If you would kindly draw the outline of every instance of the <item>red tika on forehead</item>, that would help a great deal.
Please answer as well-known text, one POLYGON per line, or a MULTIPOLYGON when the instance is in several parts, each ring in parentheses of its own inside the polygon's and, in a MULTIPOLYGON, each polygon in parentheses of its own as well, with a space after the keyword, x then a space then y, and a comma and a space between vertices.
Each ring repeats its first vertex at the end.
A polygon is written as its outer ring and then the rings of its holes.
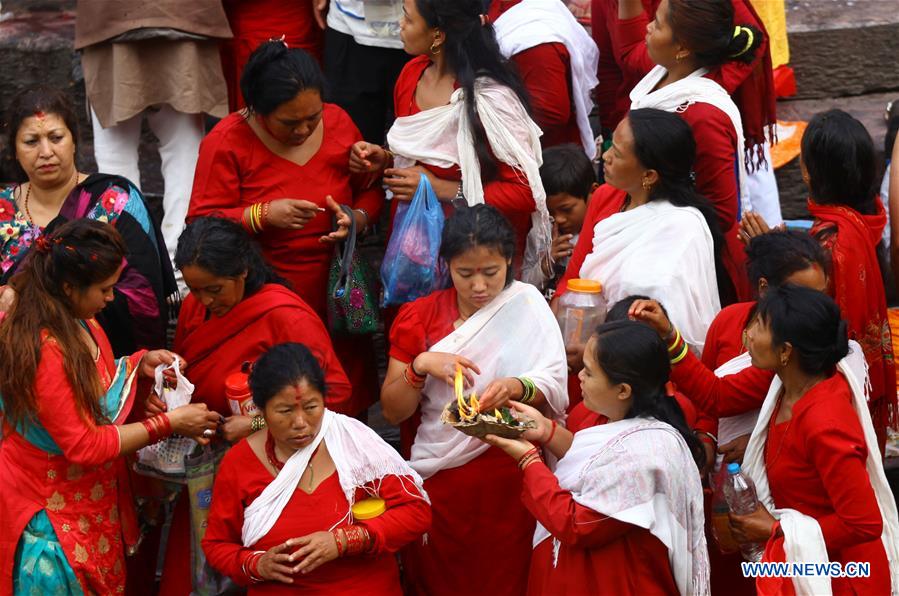
POLYGON ((46 115, 43 111, 38 110, 34 113, 34 117, 38 119, 38 120, 42 120, 45 119, 46 115))

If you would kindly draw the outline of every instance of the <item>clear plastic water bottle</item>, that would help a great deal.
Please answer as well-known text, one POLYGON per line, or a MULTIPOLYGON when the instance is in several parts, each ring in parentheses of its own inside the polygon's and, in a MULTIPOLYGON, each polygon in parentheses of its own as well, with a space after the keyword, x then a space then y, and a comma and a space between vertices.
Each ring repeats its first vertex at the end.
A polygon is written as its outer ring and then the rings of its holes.
MULTIPOLYGON (((737 515, 748 515, 754 513, 759 505, 754 484, 750 477, 742 473, 740 463, 730 463, 727 468, 728 474, 723 488, 727 503, 731 512, 737 515)), ((748 561, 761 561, 764 550, 762 545, 755 543, 740 544, 740 550, 744 558, 748 561)))

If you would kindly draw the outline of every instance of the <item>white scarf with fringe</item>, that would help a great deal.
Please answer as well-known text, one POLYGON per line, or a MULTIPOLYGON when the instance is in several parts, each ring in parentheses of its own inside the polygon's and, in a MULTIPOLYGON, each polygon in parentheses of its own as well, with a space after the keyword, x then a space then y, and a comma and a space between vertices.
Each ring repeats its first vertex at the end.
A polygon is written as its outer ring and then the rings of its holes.
MULTIPOLYGON (((395 168, 411 167, 418 162, 442 168, 451 168, 457 165, 461 168, 463 193, 469 206, 485 203, 480 164, 478 159, 471 127, 465 105, 468 100, 462 88, 453 91, 449 104, 422 111, 413 115, 397 118, 387 134, 389 148, 396 154, 395 168)), ((541 131, 530 117, 517 96, 511 89, 486 77, 478 77, 474 84, 474 98, 476 109, 486 133, 490 148, 498 161, 510 165, 527 181, 537 208, 532 215, 532 230, 541 253, 548 252, 551 245, 552 225, 546 205, 546 196, 539 173, 542 164, 541 131)))
MULTIPOLYGON (((561 488, 570 491, 575 502, 598 513, 648 530, 666 546, 676 585, 682 595, 704 595, 710 592, 710 572, 704 528, 703 492, 697 465, 680 433, 671 426, 651 418, 633 418, 588 428, 577 432, 569 450, 558 463, 555 472, 561 488)), ((539 523, 532 543, 534 548, 552 535, 539 523)), ((560 544, 554 537, 554 564, 557 563, 560 544)))
POLYGON ((275 478, 245 510, 242 532, 242 542, 245 547, 251 547, 271 530, 295 492, 298 484, 316 449, 324 441, 336 469, 340 485, 349 504, 349 509, 341 522, 348 517, 351 521, 356 489, 393 474, 403 481, 403 477, 411 477, 421 498, 430 503, 421 478, 400 456, 397 452, 380 438, 374 431, 358 420, 326 409, 319 431, 311 443, 293 454, 275 478))
POLYGON ((597 156, 596 144, 589 119, 593 106, 592 91, 598 85, 597 72, 599 53, 596 43, 563 3, 558 0, 523 0, 502 14, 494 23, 496 37, 503 55, 508 58, 539 45, 549 43, 562 43, 567 49, 570 59, 572 95, 582 145, 588 157, 592 160, 597 156))
MULTIPOLYGON (((743 468, 755 482, 758 499, 780 523, 784 536, 784 546, 787 562, 829 563, 827 547, 817 520, 792 509, 779 509, 773 499, 768 481, 764 454, 770 420, 775 410, 782 385, 780 378, 774 377, 745 453, 743 468)), ((868 407, 867 392, 867 366, 861 346, 856 341, 850 341, 850 353, 838 363, 837 370, 846 380, 852 393, 852 404, 862 428, 868 453, 866 467, 883 519, 882 539, 889 562, 892 594, 899 594, 899 518, 895 501, 885 475, 878 444, 868 407)), ((832 593, 830 577, 823 576, 798 576, 791 578, 797 594, 828 595, 832 593)))

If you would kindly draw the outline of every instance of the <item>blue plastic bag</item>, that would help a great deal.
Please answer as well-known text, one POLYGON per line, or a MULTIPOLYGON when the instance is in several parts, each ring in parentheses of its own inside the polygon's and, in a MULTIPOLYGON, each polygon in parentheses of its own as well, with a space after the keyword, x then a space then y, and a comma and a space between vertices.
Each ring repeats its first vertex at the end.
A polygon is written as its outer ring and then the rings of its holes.
POLYGON ((384 292, 382 306, 402 304, 430 294, 440 280, 438 272, 438 258, 444 221, 443 210, 427 177, 421 174, 419 185, 411 202, 400 204, 395 215, 393 231, 381 267, 381 275, 384 292))

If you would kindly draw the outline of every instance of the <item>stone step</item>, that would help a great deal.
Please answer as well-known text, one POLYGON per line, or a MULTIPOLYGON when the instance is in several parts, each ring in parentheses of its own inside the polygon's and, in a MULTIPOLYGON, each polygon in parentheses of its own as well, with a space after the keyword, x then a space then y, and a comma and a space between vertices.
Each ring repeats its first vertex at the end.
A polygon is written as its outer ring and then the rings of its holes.
POLYGON ((867 94, 899 89, 899 71, 896 67, 896 57, 899 53, 899 3, 895 0, 787 0, 787 20, 791 59, 790 64, 795 71, 798 87, 797 99, 825 98, 867 94))

